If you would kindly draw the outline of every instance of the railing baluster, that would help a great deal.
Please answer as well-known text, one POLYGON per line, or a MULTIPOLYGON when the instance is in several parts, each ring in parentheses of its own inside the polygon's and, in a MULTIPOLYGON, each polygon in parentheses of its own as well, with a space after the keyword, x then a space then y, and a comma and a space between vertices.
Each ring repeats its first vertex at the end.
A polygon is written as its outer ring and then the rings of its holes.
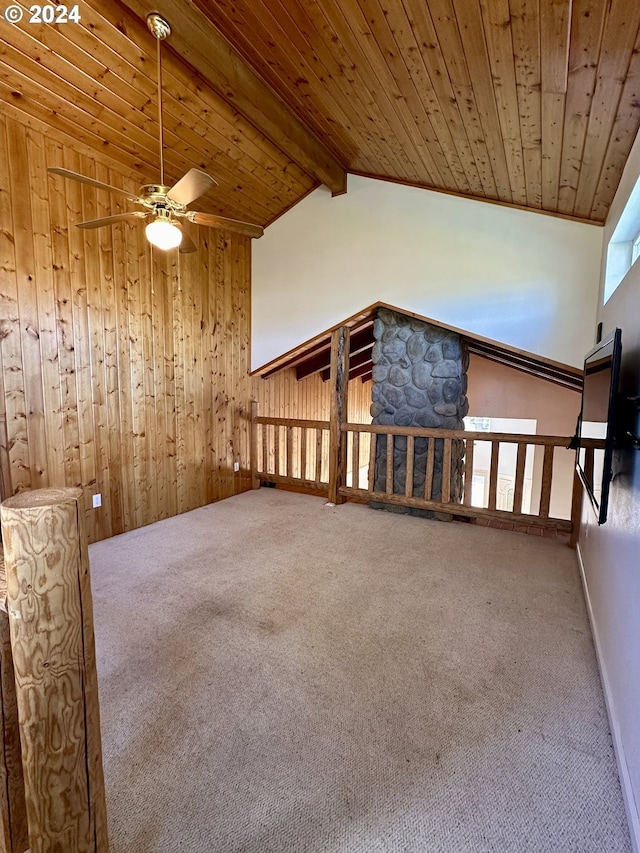
POLYGON ((540 518, 548 518, 549 514, 551 490, 553 470, 554 447, 550 445, 546 445, 544 451, 541 492, 539 515, 540 518))
POLYGON ((293 444, 293 427, 289 426, 286 429, 286 469, 288 477, 293 477, 293 459, 294 455, 293 444))
POLYGON ((368 477, 368 487, 369 491, 373 492, 375 483, 375 466, 377 442, 377 433, 371 434, 369 462, 368 477))
POLYGON ((307 480, 307 428, 303 426, 300 430, 300 476, 302 480, 307 480))
POLYGON ((465 443, 465 459, 464 482, 464 493, 463 504, 467 506, 471 506, 473 474, 473 464, 475 443, 473 439, 467 439, 465 443))
POLYGON ((514 491, 513 512, 520 514, 522 510, 522 502, 524 485, 525 463, 526 465, 527 444, 522 442, 518 442, 514 491))
POLYGON ((261 424, 262 463, 261 469, 262 473, 268 473, 269 469, 268 438, 268 430, 269 428, 267 424, 261 424))
POLYGON ((274 474, 279 476, 280 472, 280 425, 276 424, 274 427, 274 474))
POLYGON ((394 488, 393 474, 394 470, 393 460, 394 454, 394 438, 393 434, 387 434, 387 441, 386 477, 385 488, 385 494, 393 494, 394 488))
POLYGON ((442 469, 442 495, 441 497, 442 503, 449 503, 451 496, 451 466, 452 444, 452 439, 444 438, 442 469))
POLYGON ((406 470, 405 497, 413 497, 414 464, 414 436, 407 436, 406 470))
POLYGON ((497 500, 497 488, 498 470, 499 450, 500 446, 499 442, 495 440, 491 442, 492 447, 491 452, 490 475, 488 506, 489 510, 495 511, 497 500))
POLYGON ((315 483, 319 486, 321 482, 322 466, 322 455, 323 433, 323 429, 316 429, 316 450, 315 483))
POLYGON ((424 495, 426 501, 432 501, 433 476, 435 453, 435 439, 429 437, 428 444, 425 477, 425 491, 424 495))
POLYGON ((360 448, 359 441, 360 433, 354 432, 352 435, 352 488, 359 488, 359 470, 360 448))

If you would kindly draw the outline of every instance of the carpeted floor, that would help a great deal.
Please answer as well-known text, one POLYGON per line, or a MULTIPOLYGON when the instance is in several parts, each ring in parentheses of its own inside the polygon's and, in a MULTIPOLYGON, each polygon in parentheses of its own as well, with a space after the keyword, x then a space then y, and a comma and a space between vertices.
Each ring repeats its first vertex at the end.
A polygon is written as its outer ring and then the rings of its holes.
POLYGON ((263 488, 92 546, 91 557, 111 853, 473 853, 477 851, 627 853, 631 850, 605 710, 574 554, 557 541, 462 524, 428 521, 347 505, 329 509, 320 498, 263 488))

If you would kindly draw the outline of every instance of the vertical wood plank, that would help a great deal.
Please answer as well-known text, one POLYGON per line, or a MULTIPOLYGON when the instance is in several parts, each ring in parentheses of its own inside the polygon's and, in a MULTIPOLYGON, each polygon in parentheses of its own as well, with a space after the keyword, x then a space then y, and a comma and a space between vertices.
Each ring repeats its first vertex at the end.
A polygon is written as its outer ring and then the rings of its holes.
MULTIPOLYGON (((120 421, 119 440, 122 446, 120 467, 123 485, 122 494, 122 511, 125 530, 131 530, 138 526, 136 512, 137 493, 134 463, 134 446, 133 423, 134 393, 131 381, 132 344, 129 324, 132 286, 129 265, 129 259, 136 250, 137 239, 133 230, 125 230, 123 241, 117 245, 115 261, 116 265, 116 320, 118 336, 118 392, 120 421)), ((173 323, 166 328, 166 334, 173 338, 173 323)), ((175 462, 175 442, 173 452, 175 462)))
POLYGON ((40 380, 42 387, 43 408, 41 414, 45 444, 38 452, 43 455, 40 461, 41 474, 39 485, 49 485, 64 486, 64 448, 59 371, 57 357, 58 351, 52 249, 51 220, 47 196, 48 178, 46 167, 46 149, 43 137, 28 129, 26 136, 29 167, 29 186, 41 190, 38 194, 32 194, 32 216, 34 259, 34 276, 33 287, 37 296, 37 325, 40 347, 40 380))
POLYGON ((258 415, 258 405, 256 401, 252 399, 251 404, 251 417, 250 430, 251 439, 250 460, 251 478, 252 488, 256 489, 260 488, 260 480, 258 476, 259 467, 258 454, 258 433, 259 425, 255 422, 258 415))
POLYGON ((141 265, 141 330, 143 343, 142 370, 144 401, 144 423, 146 458, 147 490, 148 498, 147 523, 153 523, 161 517, 159 506, 159 488, 158 464, 159 452, 158 409, 159 402, 157 398, 158 383, 155 370, 156 356, 156 337, 154 333, 155 310, 152 284, 153 276, 153 258, 150 244, 146 249, 141 265))
MULTIPOLYGON (((164 278, 160 271, 156 258, 156 252, 150 245, 149 250, 149 267, 151 279, 150 283, 152 312, 152 337, 155 421, 153 438, 156 487, 155 499, 158 519, 163 519, 167 517, 173 489, 173 481, 169 474, 170 456, 173 450, 168 441, 167 380, 165 364, 166 353, 164 327, 165 317, 164 278)), ((128 226, 122 226, 123 231, 128 226)))
POLYGON ((3 370, 2 381, 4 394, 2 404, 5 420, 4 426, 6 437, 4 469, 8 468, 11 473, 3 478, 12 493, 30 487, 31 481, 21 346, 20 320, 18 302, 17 264, 13 222, 10 159, 10 150, 7 124, 0 115, 0 222, 0 260, 4 274, 0 278, 0 302, 2 309, 0 320, 0 346, 3 370))
POLYGON ((173 258, 167 263, 171 263, 173 276, 177 285, 173 287, 173 304, 174 334, 173 338, 174 364, 175 411, 176 423, 176 500, 178 513, 188 510, 188 478, 186 452, 187 415, 186 409, 185 368, 185 310, 184 305, 186 298, 181 278, 179 262, 173 258))
POLYGON ((43 470, 46 465, 46 442, 40 366, 41 360, 39 332, 31 202, 31 194, 24 191, 23 179, 29 174, 27 142, 25 129, 14 122, 8 125, 9 188, 15 257, 15 303, 8 304, 15 312, 15 321, 10 327, 16 336, 13 343, 16 351, 13 361, 15 366, 21 365, 14 378, 5 376, 5 383, 10 385, 10 399, 16 398, 8 413, 7 427, 10 447, 14 437, 23 445, 17 449, 24 451, 19 463, 23 470, 15 472, 14 484, 29 488, 43 487, 43 470))
MULTIPOLYGON (((125 514, 122 454, 124 450, 121 433, 122 423, 121 419, 118 357, 119 346, 118 341, 118 290, 123 278, 122 253, 122 246, 125 239, 125 226, 119 226, 109 235, 109 239, 101 244, 101 266, 104 272, 102 310, 101 320, 104 330, 104 356, 107 434, 108 450, 108 494, 102 496, 109 503, 111 532, 115 535, 125 531, 125 514)), ((111 210, 115 212, 122 212, 124 207, 119 201, 111 210)), ((159 437, 164 438, 164 424, 158 423, 159 437)), ((108 182, 118 181, 118 177, 109 172, 108 182)), ((104 472, 102 481, 106 481, 104 472)))
MULTIPOLYGON (((214 352, 214 344, 216 332, 215 321, 215 298, 216 280, 213 271, 214 262, 209 239, 210 234, 198 235, 198 254, 207 271, 206 279, 202 282, 203 290, 203 314, 202 335, 203 369, 203 434, 205 454, 206 480, 206 503, 214 502, 216 495, 214 484, 215 454, 214 450, 215 438, 215 427, 213 419, 215 383, 214 374, 215 357, 214 352)), ((249 464, 259 471, 257 456, 253 457, 250 448, 248 454, 249 464)), ((256 425, 256 442, 258 438, 256 425)), ((253 429, 251 419, 250 429, 253 429)))
MULTIPOLYGON (((90 338, 89 342, 93 381, 92 399, 96 462, 96 482, 95 491, 102 493, 102 507, 92 513, 95 519, 96 537, 101 539, 113 535, 112 512, 112 494, 109 428, 109 401, 107 369, 106 336, 113 334, 109 301, 113 283, 113 262, 112 241, 114 236, 110 227, 96 230, 97 246, 93 255, 87 252, 85 263, 87 271, 87 304, 90 338)), ((111 211, 111 194, 104 192, 96 192, 97 203, 96 212, 99 217, 109 215, 111 211)), ((97 179, 109 183, 110 175, 107 169, 97 163, 95 173, 97 179)), ((116 481, 117 479, 117 466, 113 466, 116 481)))
MULTIPOLYGON (((75 370, 75 384, 77 411, 77 433, 75 441, 79 449, 80 472, 86 511, 91 505, 90 499, 97 483, 95 449, 95 433, 93 427, 93 414, 90 339, 87 304, 87 288, 85 258, 88 252, 95 253, 97 244, 95 234, 88 231, 84 233, 75 226, 78 221, 96 218, 95 191, 71 181, 65 181, 69 251, 69 265, 71 288, 71 303, 72 318, 70 344, 75 370)), ((75 152, 65 148, 63 154, 65 167, 81 173, 94 166, 75 152)), ((98 538, 97 519, 93 514, 87 519, 89 535, 92 540, 98 538)))

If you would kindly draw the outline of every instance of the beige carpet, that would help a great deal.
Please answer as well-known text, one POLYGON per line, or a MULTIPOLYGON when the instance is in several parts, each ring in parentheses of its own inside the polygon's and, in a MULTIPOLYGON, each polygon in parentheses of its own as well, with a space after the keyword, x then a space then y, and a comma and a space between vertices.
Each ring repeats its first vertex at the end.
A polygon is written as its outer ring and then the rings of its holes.
POLYGON ((630 846, 601 689, 573 551, 556 541, 456 523, 448 524, 374 511, 354 504, 330 509, 318 498, 264 488, 92 546, 91 550, 111 853, 432 853, 466 853, 470 851, 628 853, 630 846))

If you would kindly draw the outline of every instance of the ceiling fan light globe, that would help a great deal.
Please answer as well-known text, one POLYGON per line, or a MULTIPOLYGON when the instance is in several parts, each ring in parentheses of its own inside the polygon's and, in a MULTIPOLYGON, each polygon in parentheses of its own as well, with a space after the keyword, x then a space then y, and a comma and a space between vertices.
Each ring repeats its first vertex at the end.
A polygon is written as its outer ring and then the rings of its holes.
POLYGON ((148 240, 151 244, 164 251, 167 251, 178 247, 182 240, 182 233, 178 227, 164 219, 158 218, 146 226, 145 233, 148 240))

